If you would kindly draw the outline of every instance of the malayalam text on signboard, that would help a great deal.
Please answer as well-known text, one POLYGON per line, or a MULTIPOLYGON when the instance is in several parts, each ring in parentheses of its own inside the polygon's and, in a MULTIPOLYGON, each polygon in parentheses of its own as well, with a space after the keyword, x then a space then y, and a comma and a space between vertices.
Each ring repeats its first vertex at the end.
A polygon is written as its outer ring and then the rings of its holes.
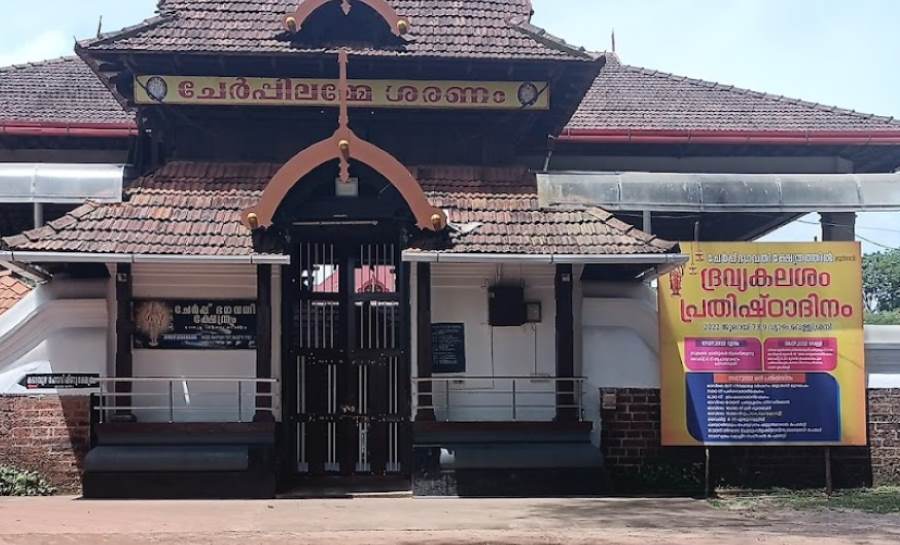
POLYGON ((252 350, 256 348, 256 303, 252 301, 226 300, 178 300, 172 301, 144 300, 135 302, 134 317, 135 322, 134 347, 140 349, 226 350, 252 350))
MULTIPOLYGON (((279 106, 336 106, 338 102, 338 80, 325 79, 181 76, 161 75, 148 75, 135 77, 135 99, 138 104, 279 106)), ((523 110, 548 110, 550 106, 550 91, 547 82, 513 81, 430 81, 408 80, 350 80, 348 84, 348 106, 360 108, 419 108, 442 109, 523 110)))
POLYGON ((682 250, 691 256, 688 264, 661 279, 659 288, 662 383, 662 442, 669 446, 781 444, 824 445, 866 445, 866 413, 861 261, 860 245, 853 243, 682 243, 682 250))
POLYGON ((40 374, 29 374, 24 377, 20 383, 24 387, 29 390, 58 389, 70 390, 79 389, 90 389, 99 387, 99 374, 89 373, 42 373, 40 374))
POLYGON ((432 354, 433 360, 432 371, 436 374, 464 373, 466 369, 465 338, 465 325, 461 323, 437 323, 432 325, 432 354))

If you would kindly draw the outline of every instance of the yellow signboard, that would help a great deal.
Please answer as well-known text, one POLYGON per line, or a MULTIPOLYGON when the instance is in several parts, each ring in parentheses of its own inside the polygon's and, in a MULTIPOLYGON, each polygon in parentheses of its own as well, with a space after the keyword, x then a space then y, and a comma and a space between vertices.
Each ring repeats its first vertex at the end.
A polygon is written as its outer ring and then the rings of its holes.
MULTIPOLYGON (((135 77, 135 101, 139 104, 270 106, 323 106, 336 105, 338 101, 338 80, 318 79, 214 77, 144 75, 135 77)), ((550 106, 550 91, 547 82, 497 82, 381 80, 349 80, 348 103, 350 107, 367 108, 419 108, 442 109, 518 110, 548 110, 550 106)))
POLYGON ((682 244, 683 251, 691 256, 689 263, 660 280, 659 293, 662 405, 662 443, 668 446, 714 445, 866 445, 866 382, 864 352, 861 252, 858 243, 686 243, 682 244))

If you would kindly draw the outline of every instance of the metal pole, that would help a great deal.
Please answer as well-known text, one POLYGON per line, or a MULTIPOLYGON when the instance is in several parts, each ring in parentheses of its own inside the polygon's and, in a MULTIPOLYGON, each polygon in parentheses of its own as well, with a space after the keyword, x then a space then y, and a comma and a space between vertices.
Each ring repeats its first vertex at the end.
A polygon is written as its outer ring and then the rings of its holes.
POLYGON ((584 408, 583 404, 584 398, 584 383, 579 380, 572 386, 577 390, 578 402, 579 422, 584 422, 584 408))
POLYGON ((40 228, 44 226, 44 212, 42 203, 34 203, 33 208, 33 216, 34 228, 36 229, 40 228))
POLYGON ((242 394, 242 382, 238 380, 237 384, 238 396, 238 423, 243 422, 242 409, 243 411, 242 394))
POLYGON ((174 381, 169 379, 169 423, 174 423, 174 381))
POLYGON ((513 421, 517 421, 517 380, 513 378, 512 383, 512 401, 513 421))
POLYGON ((711 494, 710 479, 710 460, 711 456, 709 447, 705 447, 705 465, 704 488, 704 498, 709 499, 711 494))
POLYGON ((99 389, 99 393, 97 398, 98 402, 99 416, 99 423, 103 424, 105 420, 105 410, 106 412, 105 403, 105 399, 106 395, 104 392, 105 386, 101 383, 99 389))
POLYGON ((829 497, 833 495, 833 483, 832 466, 831 447, 826 447, 825 452, 825 467, 826 489, 826 493, 829 497))
POLYGON ((448 380, 445 384, 446 393, 445 391, 446 403, 446 421, 451 421, 450 414, 450 390, 451 384, 448 380))

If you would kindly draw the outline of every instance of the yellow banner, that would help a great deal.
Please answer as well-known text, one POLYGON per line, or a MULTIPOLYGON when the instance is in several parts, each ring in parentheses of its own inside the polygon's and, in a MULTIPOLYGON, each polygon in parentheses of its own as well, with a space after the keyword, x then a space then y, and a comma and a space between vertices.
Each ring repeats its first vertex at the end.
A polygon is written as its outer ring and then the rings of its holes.
MULTIPOLYGON (((338 101, 338 81, 324 79, 215 77, 170 76, 148 75, 135 77, 135 99, 138 104, 281 106, 323 106, 336 105, 338 101)), ((420 108, 443 109, 524 110, 548 110, 550 106, 550 92, 547 82, 500 82, 378 80, 349 80, 348 106, 360 108, 420 108)))
POLYGON ((662 444, 669 446, 715 445, 866 445, 866 382, 864 351, 861 251, 858 243, 682 243, 683 252, 690 255, 690 263, 660 279, 659 302, 662 404, 662 444))

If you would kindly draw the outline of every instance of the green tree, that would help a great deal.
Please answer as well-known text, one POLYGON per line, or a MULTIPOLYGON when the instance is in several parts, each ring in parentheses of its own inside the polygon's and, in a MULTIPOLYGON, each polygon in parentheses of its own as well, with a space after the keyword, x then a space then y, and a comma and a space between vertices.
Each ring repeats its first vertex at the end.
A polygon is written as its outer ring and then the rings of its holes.
POLYGON ((865 299, 870 311, 874 313, 889 312, 900 310, 900 250, 892 250, 878 253, 866 255, 863 260, 863 276, 865 299))

